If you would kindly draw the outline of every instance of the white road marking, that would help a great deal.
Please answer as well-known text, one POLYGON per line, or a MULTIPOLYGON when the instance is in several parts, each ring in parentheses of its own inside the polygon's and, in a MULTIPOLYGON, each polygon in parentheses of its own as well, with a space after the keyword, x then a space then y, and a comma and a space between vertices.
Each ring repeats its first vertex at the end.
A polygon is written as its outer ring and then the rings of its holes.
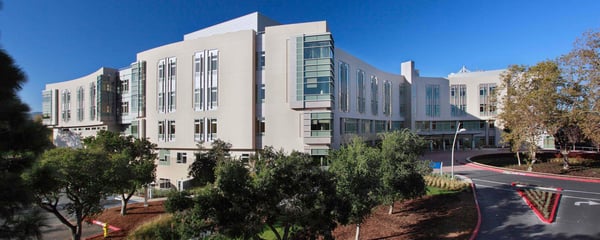
POLYGON ((562 198, 568 198, 579 199, 591 201, 600 201, 600 199, 593 198, 577 197, 573 196, 563 195, 562 198))
POLYGON ((563 192, 569 192, 580 193, 587 194, 600 195, 600 193, 598 192, 590 192, 586 191, 570 190, 563 190, 563 192))

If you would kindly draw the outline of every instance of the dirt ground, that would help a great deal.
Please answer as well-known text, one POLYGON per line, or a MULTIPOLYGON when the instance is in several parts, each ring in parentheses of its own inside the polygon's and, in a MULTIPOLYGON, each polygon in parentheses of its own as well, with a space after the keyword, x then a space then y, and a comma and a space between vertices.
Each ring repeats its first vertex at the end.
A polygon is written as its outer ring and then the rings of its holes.
POLYGON ((110 232, 108 237, 98 236, 94 238, 87 238, 90 239, 126 239, 128 232, 134 229, 143 222, 153 218, 154 217, 165 212, 162 200, 157 202, 149 202, 149 206, 145 208, 142 203, 128 204, 128 211, 127 215, 123 216, 120 215, 120 207, 106 209, 102 214, 95 218, 97 220, 108 223, 108 224, 122 229, 121 231, 115 232, 110 232))
MULTIPOLYGON (((422 198, 401 203, 396 202, 392 216, 388 214, 389 206, 381 206, 375 209, 373 213, 361 226, 361 239, 469 239, 477 221, 477 214, 472 193, 468 191, 459 193, 431 196, 426 196, 422 198)), ((108 209, 95 219, 123 229, 119 232, 112 232, 107 239, 126 239, 127 233, 143 222, 150 219, 159 214, 165 213, 161 202, 151 202, 149 208, 144 208, 142 203, 130 204, 127 216, 120 216, 118 207, 108 209)), ((354 239, 356 227, 352 226, 341 226, 334 230, 335 239, 354 239)), ((101 235, 93 239, 104 239, 101 235)))

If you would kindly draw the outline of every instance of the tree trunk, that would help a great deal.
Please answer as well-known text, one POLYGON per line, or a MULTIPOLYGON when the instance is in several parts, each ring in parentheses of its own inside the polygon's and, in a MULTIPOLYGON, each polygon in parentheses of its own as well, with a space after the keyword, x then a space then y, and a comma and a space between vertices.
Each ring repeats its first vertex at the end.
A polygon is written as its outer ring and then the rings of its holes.
POLYGON ((567 149, 563 149, 562 151, 561 149, 561 154, 563 157, 563 169, 566 170, 570 168, 570 165, 568 159, 569 150, 567 149))
POLYGON ((267 224, 268 226, 275 235, 278 240, 281 240, 281 237, 276 228, 271 224, 267 224))
POLYGON ((282 240, 287 240, 288 238, 289 230, 290 226, 289 225, 285 225, 284 230, 284 231, 283 235, 282 240))
POLYGON ((518 162, 518 165, 521 166, 521 162, 519 150, 518 152, 517 150, 516 154, 518 162))
POLYGON ((360 236, 360 224, 356 224, 356 231, 355 240, 359 240, 360 236))
POLYGON ((83 218, 81 212, 82 211, 77 211, 75 215, 76 219, 76 226, 75 231, 74 233, 72 228, 73 240, 79 240, 81 239, 83 223, 83 218))
POLYGON ((393 214, 393 211, 394 203, 393 201, 390 205, 389 211, 389 215, 393 214))

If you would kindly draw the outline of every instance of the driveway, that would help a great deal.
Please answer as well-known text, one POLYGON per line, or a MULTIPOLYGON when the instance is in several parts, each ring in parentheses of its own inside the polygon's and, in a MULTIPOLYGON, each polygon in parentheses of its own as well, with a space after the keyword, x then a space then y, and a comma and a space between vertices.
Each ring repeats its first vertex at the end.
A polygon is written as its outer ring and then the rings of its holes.
MULTIPOLYGON (((482 224, 477 239, 600 239, 600 228, 596 227, 600 220, 600 184, 534 177, 530 177, 478 169, 464 164, 467 157, 506 150, 487 150, 461 151, 455 152, 455 174, 463 175, 471 178, 475 184, 478 199, 482 214, 482 224), (524 183, 563 188, 563 195, 559 205, 555 222, 548 224, 541 222, 509 184, 516 181, 524 183)), ((450 152, 431 152, 424 155, 423 159, 445 162, 443 172, 449 173, 451 171, 450 152)))

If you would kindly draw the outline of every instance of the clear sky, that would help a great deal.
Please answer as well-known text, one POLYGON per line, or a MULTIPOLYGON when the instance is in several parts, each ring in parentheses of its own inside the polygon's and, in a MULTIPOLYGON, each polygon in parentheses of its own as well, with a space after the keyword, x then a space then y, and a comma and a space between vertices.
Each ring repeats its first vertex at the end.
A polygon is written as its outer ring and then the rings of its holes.
POLYGON ((41 111, 41 92, 47 83, 66 81, 87 75, 103 66, 117 68, 125 67, 135 60, 136 53, 162 45, 183 40, 184 34, 253 12, 257 11, 283 24, 326 20, 335 40, 336 48, 341 48, 380 69, 399 74, 401 61, 413 60, 423 76, 442 77, 457 71, 464 65, 471 70, 490 70, 506 68, 510 64, 534 64, 540 61, 554 58, 569 51, 575 39, 588 30, 600 28, 600 0, 482 0, 478 1, 448 0, 415 0, 411 1, 357 0, 332 1, 322 0, 290 0, 286 1, 260 0, 145 1, 121 0, 1 0, 3 6, 0 12, 0 47, 5 48, 29 77, 20 95, 33 111, 41 111))

